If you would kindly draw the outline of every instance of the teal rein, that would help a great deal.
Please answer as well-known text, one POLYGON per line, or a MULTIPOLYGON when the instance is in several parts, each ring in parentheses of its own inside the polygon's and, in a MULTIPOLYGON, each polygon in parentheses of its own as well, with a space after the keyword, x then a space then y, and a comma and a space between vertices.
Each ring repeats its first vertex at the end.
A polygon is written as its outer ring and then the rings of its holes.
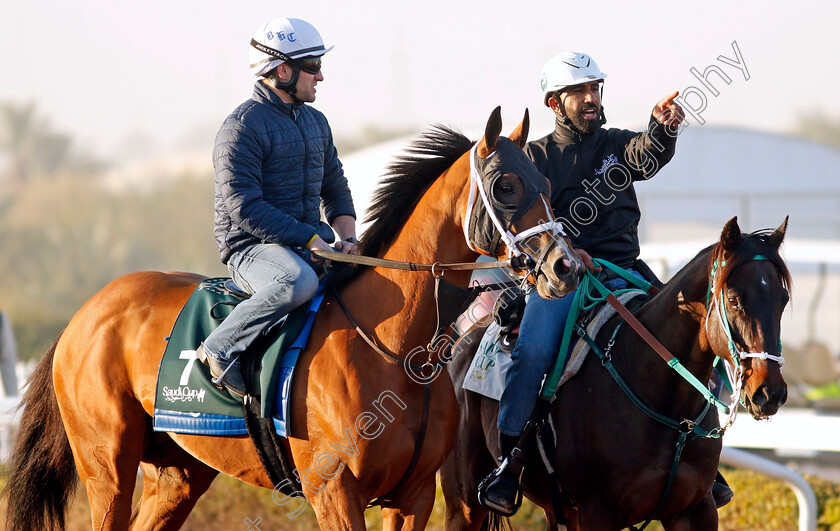
POLYGON ((723 434, 723 430, 719 427, 709 431, 700 428, 699 424, 708 412, 712 403, 711 401, 707 401, 703 409, 694 420, 685 419, 681 422, 676 421, 657 412, 645 404, 629 387, 620 375, 611 361, 611 351, 618 333, 624 322, 622 320, 615 329, 609 341, 606 349, 602 350, 590 336, 579 327, 577 331, 582 333, 582 338, 586 341, 602 362, 602 364, 607 370, 619 386, 636 406, 653 419, 662 424, 678 431, 683 431, 686 427, 696 435, 705 438, 720 438, 723 434))
MULTIPOLYGON (((587 310, 605 301, 607 296, 612 293, 616 296, 633 291, 647 293, 651 287, 650 283, 639 278, 622 268, 603 259, 592 259, 596 264, 611 271, 635 287, 622 289, 612 292, 607 288, 590 272, 586 271, 578 289, 575 295, 569 317, 566 323, 560 349, 561 357, 565 362, 574 328, 581 311, 587 310), (599 296, 592 295, 593 288, 601 295, 599 296)), ((715 398, 711 391, 683 366, 677 358, 673 358, 667 364, 697 390, 701 393, 708 402, 715 405, 719 411, 728 415, 730 411, 729 407, 715 398)), ((542 398, 551 399, 557 390, 565 363, 556 363, 554 369, 543 387, 542 398)), ((608 368, 623 388, 627 387, 619 375, 608 368)), ((589 344, 599 357, 603 354, 593 341, 589 344)), ((591 339, 584 333, 580 335, 589 343, 591 339)), ((610 344, 612 344, 620 326, 614 332, 610 344)), ((629 389, 624 390, 630 394, 629 389)))
MULTIPOLYGON (((562 375, 575 324, 582 311, 588 310, 605 301, 607 295, 611 293, 598 279, 587 270, 584 274, 579 286, 575 293, 569 315, 566 321, 558 358, 552 370, 548 375, 541 392, 541 398, 551 400, 557 391, 562 375), (603 297, 592 296, 592 287, 596 287, 603 297)), ((651 284, 631 274, 625 270, 605 260, 595 258, 593 262, 597 265, 610 270, 637 288, 627 288, 615 291, 616 295, 634 291, 647 293, 651 288, 651 284)))
MULTIPOLYGON (((637 407, 654 420, 677 431, 679 435, 674 456, 663 492, 652 514, 641 526, 631 526, 632 531, 644 530, 659 514, 667 500, 676 477, 682 453, 690 437, 720 439, 728 426, 706 430, 699 426, 708 413, 713 403, 721 413, 730 415, 730 407, 718 400, 705 385, 686 369, 675 356, 666 363, 705 398, 706 403, 702 410, 693 420, 685 419, 680 422, 654 411, 634 393, 620 375, 612 362, 611 353, 619 331, 625 322, 623 318, 613 331, 606 347, 603 351, 577 322, 581 311, 589 309, 602 302, 611 294, 616 295, 634 291, 649 292, 651 285, 609 262, 594 258, 595 263, 612 271, 635 287, 618 290, 613 293, 587 270, 574 297, 570 314, 565 327, 559 356, 554 368, 547 378, 542 390, 542 398, 551 399, 556 392, 563 371, 573 330, 584 339, 625 394, 637 407), (599 293, 593 296, 593 289, 599 293)), ((720 309, 730 352, 737 367, 740 361, 727 318, 722 310, 725 299, 721 291, 720 309)), ((710 273, 706 304, 708 310, 718 265, 715 260, 710 273)), ((732 386, 723 371, 723 380, 731 390, 732 386)), ((763 255, 756 255, 753 260, 767 260, 763 255)))
MULTIPOLYGON (((641 526, 632 526, 633 531, 640 531, 646 528, 659 514, 668 498, 676 478, 683 451, 690 437, 719 439, 726 429, 717 427, 707 431, 699 425, 709 412, 712 403, 728 414, 729 408, 714 397, 705 385, 701 383, 674 357, 667 364, 696 388, 706 399, 706 404, 693 420, 686 419, 677 421, 659 413, 648 406, 632 391, 620 375, 611 360, 611 350, 615 343, 618 333, 625 321, 622 319, 613 331, 606 349, 602 350, 586 332, 582 326, 577 325, 576 331, 590 346, 614 380, 630 400, 643 412, 654 420, 677 431, 679 435, 675 449, 675 453, 663 491, 653 512, 641 526)), ((567 356, 571 330, 576 324, 581 309, 587 309, 605 300, 612 293, 593 275, 587 271, 575 296, 571 313, 566 325, 561 350, 563 357, 567 356), (601 296, 592 296, 591 292, 594 287, 601 296), (586 293, 582 301, 581 293, 586 293)), ((649 282, 643 281, 621 268, 604 260, 595 259, 596 264, 611 270, 636 288, 628 288, 616 291, 614 295, 635 291, 649 292, 651 286, 649 282)), ((556 385, 552 391, 556 392, 556 385)), ((562 366, 566 363, 557 363, 562 366)))

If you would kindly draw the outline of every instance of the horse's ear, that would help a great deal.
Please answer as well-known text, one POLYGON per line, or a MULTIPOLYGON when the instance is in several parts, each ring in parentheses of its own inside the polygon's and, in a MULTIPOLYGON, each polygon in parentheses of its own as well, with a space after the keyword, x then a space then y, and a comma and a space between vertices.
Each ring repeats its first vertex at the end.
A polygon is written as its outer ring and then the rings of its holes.
POLYGON ((788 222, 789 216, 786 216, 783 222, 768 238, 768 243, 774 247, 778 249, 784 239, 788 222))
POLYGON ((511 134, 509 138, 516 143, 522 148, 524 148, 526 144, 529 131, 529 112, 527 108, 526 108, 523 120, 522 121, 511 134))
POLYGON ((477 153, 480 158, 485 158, 495 151, 496 147, 497 141, 501 133, 502 126, 501 111, 501 107, 497 106, 491 114, 487 123, 484 136, 480 142, 477 149, 477 153))
POLYGON ((721 240, 724 250, 729 251, 734 251, 739 245, 742 239, 741 230, 737 222, 737 215, 727 222, 723 229, 721 236, 721 240))

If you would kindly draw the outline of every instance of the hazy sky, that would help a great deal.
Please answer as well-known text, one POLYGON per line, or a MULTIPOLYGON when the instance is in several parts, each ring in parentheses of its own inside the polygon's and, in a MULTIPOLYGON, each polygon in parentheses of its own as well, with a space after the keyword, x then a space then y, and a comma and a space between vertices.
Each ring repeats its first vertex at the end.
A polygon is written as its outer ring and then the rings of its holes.
POLYGON ((544 61, 563 49, 589 52, 608 75, 603 102, 611 125, 639 127, 656 101, 671 91, 697 87, 688 103, 701 107, 700 90, 707 100, 702 117, 708 124, 781 131, 792 126, 798 113, 817 111, 840 117, 840 102, 837 98, 840 3, 834 2, 550 2, 369 0, 364 2, 188 0, 135 2, 92 0, 41 0, 29 3, 4 0, 0 22, 0 45, 3 72, 0 78, 0 101, 35 102, 55 125, 104 155, 144 135, 161 149, 188 137, 207 138, 208 157, 214 131, 229 112, 249 96, 254 79, 248 71, 248 41, 258 25, 279 15, 308 19, 336 49, 327 54, 316 106, 325 112, 336 134, 351 135, 370 125, 385 127, 421 126, 439 122, 467 129, 483 126, 492 108, 501 104, 508 132, 527 106, 532 110, 532 139, 547 133, 552 121, 539 93, 539 74, 544 61), (691 74, 691 67, 701 72, 716 64, 732 81, 728 85, 714 73, 709 78, 720 94, 715 97, 691 74), (718 59, 719 55, 736 61, 735 41, 748 74, 718 59))

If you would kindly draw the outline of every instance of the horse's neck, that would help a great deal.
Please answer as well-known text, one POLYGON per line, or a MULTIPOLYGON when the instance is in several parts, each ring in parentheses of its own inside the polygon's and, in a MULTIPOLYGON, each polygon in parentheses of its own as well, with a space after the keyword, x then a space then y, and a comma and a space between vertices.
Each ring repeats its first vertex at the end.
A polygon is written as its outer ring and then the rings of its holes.
MULTIPOLYGON (((702 382, 707 381, 711 373, 714 355, 709 343, 705 328, 706 314, 705 299, 708 286, 708 272, 705 258, 698 257, 669 282, 639 313, 639 319, 682 365, 702 382)), ((700 399, 699 393, 682 385, 682 379, 658 356, 651 352, 651 356, 644 356, 652 370, 664 377, 659 382, 668 382, 687 391, 689 395, 700 399)), ((640 344, 645 343, 640 339, 635 339, 640 344)))
MULTIPOLYGON (((363 320, 370 330, 372 326, 379 341, 396 355, 403 357, 418 347, 425 347, 434 335, 436 322, 435 280, 431 273, 379 268, 362 273, 352 287, 352 291, 366 300, 363 320)), ((465 180, 461 171, 450 170, 439 178, 426 192, 391 245, 386 249, 382 257, 392 260, 431 264, 436 263, 471 262, 477 255, 467 247, 460 220, 464 205, 465 180)), ((466 288, 470 275, 468 271, 447 271, 444 277, 446 282, 466 288)), ((440 323, 444 327, 449 323, 440 323)))

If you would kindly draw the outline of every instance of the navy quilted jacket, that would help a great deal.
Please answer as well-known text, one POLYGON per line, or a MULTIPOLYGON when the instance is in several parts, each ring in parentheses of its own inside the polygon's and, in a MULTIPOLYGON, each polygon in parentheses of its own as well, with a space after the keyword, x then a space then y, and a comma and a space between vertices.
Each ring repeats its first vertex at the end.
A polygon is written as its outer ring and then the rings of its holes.
POLYGON ((335 149, 329 124, 323 114, 310 106, 286 104, 259 80, 251 99, 238 106, 225 121, 217 135, 213 154, 215 173, 215 237, 220 249, 222 263, 226 263, 233 252, 259 242, 270 242, 292 247, 304 247, 316 233, 330 243, 334 240, 332 229, 320 220, 320 207, 322 203, 327 220, 331 222, 340 215, 355 216, 350 190, 335 149))

